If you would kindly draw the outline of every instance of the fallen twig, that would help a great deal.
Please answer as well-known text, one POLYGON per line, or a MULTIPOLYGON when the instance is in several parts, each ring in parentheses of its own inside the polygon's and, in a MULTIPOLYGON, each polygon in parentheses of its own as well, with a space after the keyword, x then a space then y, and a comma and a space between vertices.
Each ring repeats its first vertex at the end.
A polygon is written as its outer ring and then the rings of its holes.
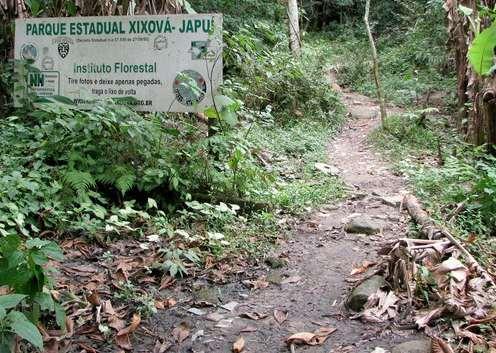
POLYGON ((493 286, 496 286, 492 277, 478 262, 454 236, 444 227, 435 223, 429 216, 426 211, 423 210, 421 205, 415 196, 411 195, 405 195, 404 199, 404 203, 410 215, 414 220, 417 223, 421 226, 421 232, 425 234, 430 239, 438 239, 443 236, 449 240, 465 257, 467 265, 474 268, 475 271, 482 276, 493 286))

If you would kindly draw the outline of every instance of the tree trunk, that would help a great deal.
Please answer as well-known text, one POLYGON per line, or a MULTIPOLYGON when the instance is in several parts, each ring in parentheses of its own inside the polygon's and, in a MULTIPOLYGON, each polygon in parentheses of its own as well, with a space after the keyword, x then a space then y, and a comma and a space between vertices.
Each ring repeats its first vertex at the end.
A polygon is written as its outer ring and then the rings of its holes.
MULTIPOLYGON (((456 122, 459 129, 466 137, 467 141, 476 145, 488 144, 491 152, 495 152, 492 145, 496 143, 496 81, 494 77, 485 78, 475 73, 468 62, 467 57, 468 49, 475 36, 466 17, 458 9, 460 5, 473 9, 475 17, 477 13, 477 2, 473 0, 446 0, 444 6, 448 15, 448 21, 449 41, 454 50, 457 76, 457 88, 458 110, 456 122)), ((481 2, 492 9, 496 5, 496 0, 486 0, 481 2)))
POLYGON ((379 62, 376 48, 373 36, 372 35, 370 27, 369 20, 370 0, 366 0, 365 13, 364 17, 364 21, 372 52, 373 66, 373 73, 376 86, 378 100, 379 100, 382 127, 385 128, 386 126, 387 113, 386 110, 384 96, 381 83, 380 77, 379 66, 379 62))
POLYGON ((290 39, 290 48, 292 52, 295 57, 299 57, 301 53, 301 41, 300 37, 299 16, 298 5, 297 0, 288 0, 289 37, 290 39))

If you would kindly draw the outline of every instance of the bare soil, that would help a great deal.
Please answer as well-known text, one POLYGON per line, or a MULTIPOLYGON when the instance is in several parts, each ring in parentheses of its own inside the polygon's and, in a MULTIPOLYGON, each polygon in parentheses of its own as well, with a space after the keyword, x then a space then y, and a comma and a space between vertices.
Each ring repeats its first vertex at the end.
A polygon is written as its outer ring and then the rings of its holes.
POLYGON ((384 240, 404 235, 406 228, 406 217, 400 213, 398 207, 385 205, 378 196, 396 196, 402 193, 405 187, 403 179, 393 174, 386 163, 372 150, 367 141, 367 136, 379 123, 377 103, 364 96, 343 92, 343 98, 351 116, 339 135, 329 145, 329 164, 339 168, 341 176, 350 188, 349 198, 337 203, 327 205, 296 222, 290 233, 274 255, 279 258, 287 259, 287 264, 278 270, 262 264, 252 273, 244 273, 227 285, 213 287, 200 279, 195 282, 190 293, 176 289, 169 293, 179 299, 178 305, 153 317, 146 326, 148 331, 138 330, 135 335, 135 352, 151 352, 156 343, 156 352, 160 351, 158 342, 173 340, 172 330, 183 322, 189 330, 189 336, 180 344, 175 344, 167 348, 166 352, 232 352, 234 342, 241 336, 246 340, 244 352, 261 353, 290 352, 284 340, 292 334, 303 331, 312 332, 322 326, 337 328, 322 346, 296 346, 296 352, 345 352, 368 353, 379 347, 388 350, 399 343, 418 338, 420 334, 415 331, 402 329, 391 323, 363 323, 358 319, 352 319, 354 313, 346 308, 345 301, 357 277, 349 273, 366 259, 370 261, 378 260, 377 249, 384 240), (343 229, 343 222, 353 214, 364 214, 384 222, 385 226, 382 233, 374 236, 346 233, 343 229), (247 278, 259 279, 256 285, 266 288, 251 289, 241 282, 247 278), (274 317, 274 309, 287 313, 287 319, 279 324, 274 317), (245 313, 257 313, 268 317, 258 320, 241 317, 245 313), (231 312, 228 304, 233 302, 238 303, 231 312), (193 306, 200 311, 195 314, 188 312, 193 306), (217 304, 213 306, 203 306, 206 302, 217 304), (227 303, 228 309, 221 308, 227 303))

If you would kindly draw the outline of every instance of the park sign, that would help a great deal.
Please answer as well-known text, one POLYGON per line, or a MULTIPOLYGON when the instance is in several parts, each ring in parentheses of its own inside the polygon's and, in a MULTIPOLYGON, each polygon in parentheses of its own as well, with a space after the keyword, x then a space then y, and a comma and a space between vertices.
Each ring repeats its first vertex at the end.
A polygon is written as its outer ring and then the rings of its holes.
MULTIPOLYGON (((218 14, 192 14, 186 15, 130 16, 16 19, 15 36, 15 59, 24 60, 31 63, 25 83, 39 97, 63 96, 69 98, 78 106, 86 109, 93 101, 104 98, 130 98, 125 100, 141 111, 199 112, 213 105, 213 99, 222 80, 222 16, 218 14)), ((15 104, 19 105, 24 91, 19 91, 15 104)))

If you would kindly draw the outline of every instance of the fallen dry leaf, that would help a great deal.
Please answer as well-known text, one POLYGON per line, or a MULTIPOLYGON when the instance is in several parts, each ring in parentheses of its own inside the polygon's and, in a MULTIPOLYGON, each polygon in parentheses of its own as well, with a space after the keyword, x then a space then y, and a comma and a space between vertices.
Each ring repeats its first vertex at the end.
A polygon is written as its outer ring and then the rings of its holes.
POLYGON ((288 345, 293 344, 303 344, 314 345, 317 343, 314 343, 315 334, 307 332, 301 332, 292 335, 285 340, 288 345))
POLYGON ((445 307, 441 307, 432 310, 428 312, 421 316, 416 316, 415 318, 415 322, 419 329, 423 328, 429 325, 430 322, 437 319, 442 316, 445 310, 445 307))
POLYGON ((131 322, 129 326, 119 330, 115 338, 116 344, 121 348, 127 350, 132 350, 132 346, 130 341, 129 334, 135 331, 138 327, 141 322, 141 318, 139 314, 135 313, 132 318, 131 322))
POLYGON ((93 291, 88 295, 87 294, 86 298, 91 304, 95 306, 99 306, 101 303, 100 297, 97 291, 93 291))
POLYGON ((297 333, 292 335, 285 340, 288 345, 294 344, 298 345, 304 344, 313 346, 316 345, 320 345, 324 343, 330 335, 337 330, 336 328, 326 327, 321 327, 312 333, 308 332, 303 332, 297 333))
POLYGON ((260 320, 265 318, 269 315, 265 314, 256 312, 248 312, 240 314, 240 317, 245 318, 247 318, 253 320, 260 320))
POLYGON ((154 353, 164 353, 172 347, 172 344, 166 341, 161 342, 160 340, 157 340, 154 347, 153 352, 154 353))
POLYGON ((140 314, 136 313, 134 313, 129 326, 121 330, 117 333, 118 336, 125 335, 134 332, 138 327, 141 322, 141 318, 140 314))
POLYGON ((452 347, 446 342, 443 339, 436 337, 432 339, 431 352, 432 353, 455 353, 452 347))
POLYGON ((279 325, 286 321, 288 316, 288 312, 283 311, 276 309, 275 309, 273 313, 274 318, 279 325))
POLYGON ((110 300, 105 300, 101 302, 102 307, 102 311, 104 314, 111 315, 116 315, 116 313, 112 305, 110 300))
POLYGON ((125 321, 121 319, 114 315, 108 318, 108 326, 118 331, 120 331, 125 328, 125 321))
POLYGON ((182 322, 180 325, 173 329, 172 334, 177 343, 181 343, 189 336, 190 332, 189 326, 186 322, 182 322))
POLYGON ((82 348, 85 351, 83 352, 92 353, 97 353, 97 351, 93 348, 83 343, 78 343, 78 347, 82 348))
POLYGON ((376 264, 376 262, 373 262, 366 260, 364 261, 363 261, 362 265, 356 268, 353 268, 350 274, 350 275, 354 276, 353 275, 361 274, 365 272, 372 266, 376 264))
POLYGON ((232 301, 228 303, 221 306, 221 308, 222 308, 229 311, 232 311, 240 304, 234 301, 232 301))
POLYGON ((159 291, 170 287, 177 281, 175 279, 169 276, 164 276, 161 281, 160 288, 159 286, 159 291))
POLYGON ((128 334, 124 334, 126 335, 115 336, 115 341, 118 347, 119 347, 126 350, 132 350, 133 348, 128 334))
POLYGON ((271 284, 266 280, 265 276, 263 276, 256 280, 246 280, 242 282, 244 284, 249 287, 250 287, 254 290, 258 289, 262 289, 266 288, 271 284))
POLYGON ((243 351, 245 346, 245 341, 243 337, 240 337, 234 342, 233 347, 233 353, 239 353, 243 351))

